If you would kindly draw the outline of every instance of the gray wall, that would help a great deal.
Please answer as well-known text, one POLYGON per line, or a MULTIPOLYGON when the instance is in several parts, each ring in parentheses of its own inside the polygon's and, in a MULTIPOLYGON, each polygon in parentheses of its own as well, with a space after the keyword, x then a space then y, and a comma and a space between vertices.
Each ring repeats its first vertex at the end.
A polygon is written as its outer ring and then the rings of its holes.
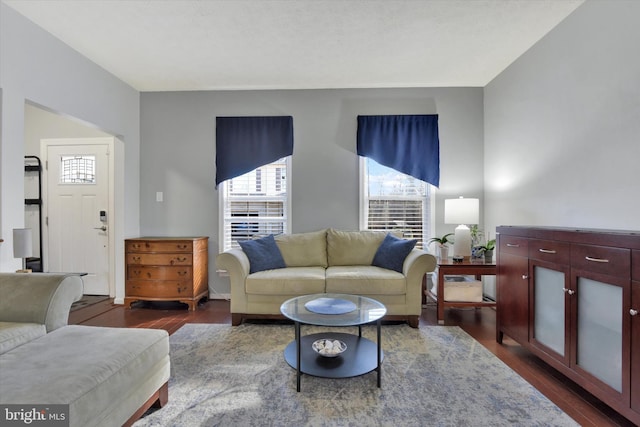
POLYGON ((294 122, 294 152, 292 160, 292 232, 300 232, 332 227, 343 229, 358 229, 359 192, 358 157, 356 153, 356 118, 358 114, 390 114, 439 113, 441 153, 441 185, 437 193, 436 216, 436 234, 452 231, 455 226, 442 224, 443 200, 452 196, 481 197, 483 173, 483 97, 481 88, 423 88, 419 89, 361 89, 327 90, 249 91, 146 93, 141 94, 141 156, 140 163, 141 185, 140 191, 141 233, 145 235, 204 235, 210 237, 210 288, 213 293, 229 293, 228 280, 215 274, 215 256, 218 252, 218 194, 215 188, 215 116, 278 115, 292 115, 294 122), (155 202, 158 190, 164 192, 164 202, 155 202))
MULTIPOLYGON (((20 260, 13 258, 11 237, 13 228, 22 227, 24 222, 24 182, 25 128, 28 124, 25 119, 25 102, 45 107, 49 110, 76 118, 111 135, 118 135, 124 140, 123 161, 116 171, 116 187, 122 189, 116 196, 116 208, 120 213, 117 226, 116 237, 138 235, 139 225, 139 171, 140 105, 139 93, 32 23, 4 4, 0 4, 0 87, 2 91, 2 126, 0 148, 0 236, 6 240, 0 246, 0 271, 11 271, 20 267, 20 260)), ((116 249, 116 281, 117 297, 123 297, 124 261, 124 250, 119 245, 116 249)))
MULTIPOLYGON (((40 151, 40 140, 47 138, 74 138, 107 137, 111 136, 97 129, 90 127, 71 118, 52 113, 27 103, 25 107, 24 154, 37 156, 43 159, 44 157, 40 151)), ((33 254, 40 254, 39 236, 41 231, 39 214, 40 208, 36 205, 29 205, 25 208, 25 227, 33 229, 33 254)), ((39 180, 37 174, 25 174, 25 197, 35 198, 38 193, 39 180)))
POLYGON ((588 1, 490 83, 485 89, 485 214, 487 229, 499 225, 541 225, 640 230, 640 1, 588 1))

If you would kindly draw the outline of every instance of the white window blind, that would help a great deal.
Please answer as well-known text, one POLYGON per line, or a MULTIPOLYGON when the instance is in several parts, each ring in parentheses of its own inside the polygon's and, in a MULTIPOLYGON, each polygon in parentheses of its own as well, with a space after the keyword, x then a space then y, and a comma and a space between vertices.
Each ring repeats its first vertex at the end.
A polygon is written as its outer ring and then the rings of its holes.
POLYGON ((370 159, 361 157, 361 192, 362 196, 361 211, 362 229, 381 230, 400 232, 404 238, 418 239, 417 248, 424 248, 424 241, 429 238, 431 227, 431 186, 423 181, 381 165, 370 159))
POLYGON ((290 233, 289 215, 290 209, 288 173, 290 166, 290 156, 260 167, 241 176, 225 181, 220 185, 222 222, 220 236, 221 252, 233 248, 239 247, 238 241, 262 237, 271 234, 290 233))

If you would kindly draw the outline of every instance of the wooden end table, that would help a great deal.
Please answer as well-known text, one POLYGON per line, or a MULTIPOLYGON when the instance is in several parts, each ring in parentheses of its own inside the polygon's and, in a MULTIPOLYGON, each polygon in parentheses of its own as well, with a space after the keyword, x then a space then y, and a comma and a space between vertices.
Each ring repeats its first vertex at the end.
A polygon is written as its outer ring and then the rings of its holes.
POLYGON ((443 259, 438 258, 438 270, 437 295, 433 294, 430 289, 426 289, 426 295, 437 303, 437 323, 444 326, 444 309, 447 307, 477 307, 496 307, 495 301, 470 302, 450 302, 444 300, 444 275, 474 275, 477 280, 481 280, 481 276, 486 275, 497 275, 497 268, 495 263, 484 262, 484 258, 466 258, 460 262, 454 262, 451 258, 443 259))

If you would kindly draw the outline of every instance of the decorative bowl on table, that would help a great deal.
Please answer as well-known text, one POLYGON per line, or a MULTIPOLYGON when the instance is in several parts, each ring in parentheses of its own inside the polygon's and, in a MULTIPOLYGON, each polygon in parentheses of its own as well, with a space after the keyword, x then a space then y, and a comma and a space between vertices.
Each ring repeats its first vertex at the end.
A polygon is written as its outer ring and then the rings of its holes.
POLYGON ((347 349, 347 345, 342 341, 328 338, 326 339, 320 339, 313 342, 312 347, 315 352, 320 355, 324 357, 336 357, 343 353, 347 349))

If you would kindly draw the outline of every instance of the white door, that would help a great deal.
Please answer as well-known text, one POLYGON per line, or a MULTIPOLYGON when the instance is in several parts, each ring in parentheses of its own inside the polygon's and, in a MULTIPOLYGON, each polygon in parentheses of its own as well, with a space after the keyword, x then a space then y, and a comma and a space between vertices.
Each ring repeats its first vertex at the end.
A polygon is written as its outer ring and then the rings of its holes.
POLYGON ((49 140, 44 142, 47 149, 47 182, 48 266, 47 271, 88 273, 83 277, 84 287, 84 294, 97 295, 110 295, 109 278, 109 227, 110 212, 109 157, 110 147, 109 143, 77 144, 77 140, 68 145, 64 145, 65 140, 49 140))

